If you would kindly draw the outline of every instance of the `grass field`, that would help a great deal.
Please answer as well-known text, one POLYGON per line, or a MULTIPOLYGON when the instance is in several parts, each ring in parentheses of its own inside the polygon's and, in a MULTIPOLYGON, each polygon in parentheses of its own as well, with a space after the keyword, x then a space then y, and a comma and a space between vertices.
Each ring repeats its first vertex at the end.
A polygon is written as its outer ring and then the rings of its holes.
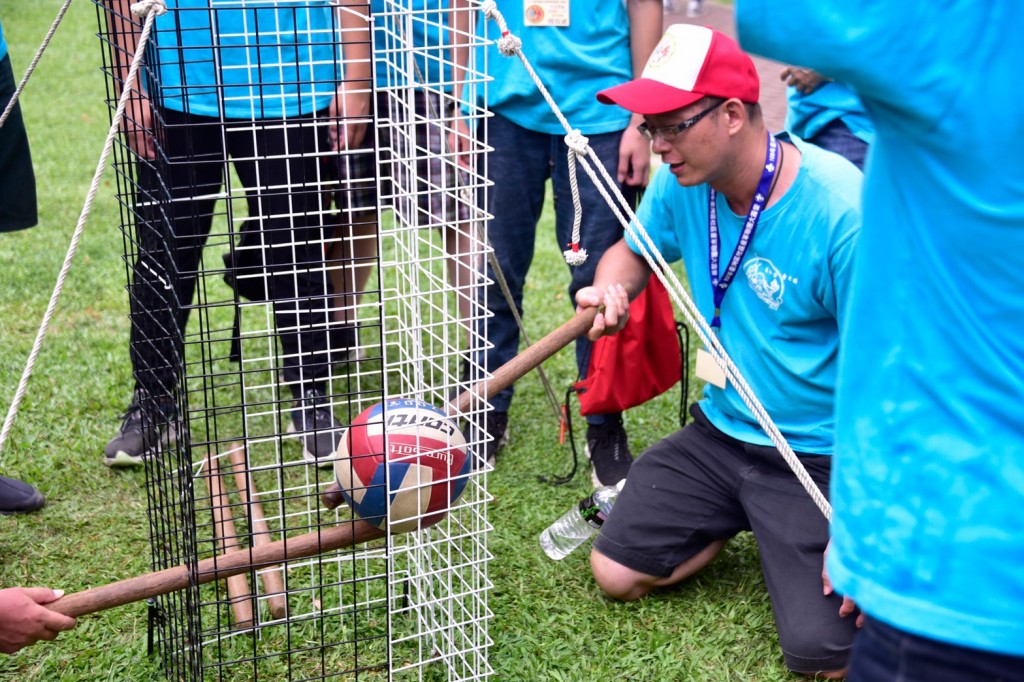
MULTIPOLYGON (((535 540, 542 529, 589 490, 589 470, 582 470, 571 484, 559 487, 537 481, 538 474, 562 473, 571 465, 568 447, 557 445, 558 429, 535 375, 520 381, 512 415, 513 438, 488 481, 493 495, 490 577, 493 581, 490 661, 499 679, 512 681, 669 680, 793 680, 783 666, 754 543, 749 537, 738 538, 702 576, 635 604, 619 604, 604 598, 590 577, 585 549, 556 564, 544 557, 535 540)), ((127 307, 121 234, 110 173, 100 190, 64 294, 12 434, 0 458, 0 471, 37 484, 49 500, 42 512, 22 517, 0 517, 0 585, 46 585, 73 591, 142 573, 150 568, 143 472, 110 471, 101 464, 101 453, 129 397, 131 373, 127 355, 127 307)), ((23 98, 40 194, 40 225, 28 231, 0 236, 0 404, 7 412, 98 159, 107 124, 94 6, 84 1, 74 4, 23 98)), ((162 680, 158 659, 147 657, 145 607, 134 605, 81 619, 77 630, 11 657, 0 656, 0 680, 162 680)), ((554 242, 551 215, 544 216, 544 236, 528 283, 526 324, 536 339, 570 314, 566 271, 554 242)), ((20 78, 59 7, 58 0, 5 3, 2 16, 16 75, 20 78)), ((627 423, 635 453, 676 428, 679 394, 678 389, 628 414, 627 423)), ((574 380, 572 352, 567 349, 546 365, 559 394, 574 380)))

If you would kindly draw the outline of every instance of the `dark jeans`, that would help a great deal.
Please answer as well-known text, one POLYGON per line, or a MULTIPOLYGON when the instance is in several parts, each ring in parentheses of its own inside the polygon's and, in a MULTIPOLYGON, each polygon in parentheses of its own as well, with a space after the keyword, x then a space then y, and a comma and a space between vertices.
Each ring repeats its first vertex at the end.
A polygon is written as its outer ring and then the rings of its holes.
MULTIPOLYGON (((530 131, 496 113, 488 122, 488 142, 493 148, 489 164, 489 207, 494 216, 488 227, 489 238, 518 310, 522 314, 523 289, 534 253, 537 229, 545 198, 545 186, 548 179, 552 180, 556 218, 556 238, 561 252, 572 240, 573 206, 568 174, 567 150, 563 136, 530 131)), ((582 168, 578 167, 578 184, 582 206, 581 247, 587 250, 588 258, 584 264, 571 268, 567 314, 573 309, 576 291, 592 283, 597 264, 604 252, 623 236, 623 228, 582 168)), ((492 372, 518 354, 520 334, 510 307, 496 281, 487 289, 487 307, 494 316, 481 322, 487 326, 483 336, 494 345, 486 354, 485 367, 492 372)), ((587 136, 590 145, 612 177, 617 175, 620 132, 587 136)), ((575 346, 579 374, 585 377, 592 343, 582 337, 575 346)), ((491 401, 497 412, 508 412, 513 396, 513 388, 509 387, 495 396, 491 401)), ((636 190, 622 187, 627 200, 632 203, 636 190)), ((493 280, 497 279, 488 264, 488 275, 493 280)), ((587 420, 599 424, 603 416, 587 420)))
MULTIPOLYGON (((321 225, 321 201, 318 191, 317 130, 311 125, 290 126, 282 130, 281 121, 221 121, 157 108, 154 115, 159 157, 153 162, 139 161, 136 166, 138 186, 134 197, 136 256, 130 292, 131 320, 131 353, 137 388, 144 388, 154 396, 173 396, 184 371, 184 335, 201 266, 203 248, 211 230, 215 206, 231 161, 245 189, 251 219, 259 220, 265 268, 270 274, 267 283, 284 358, 282 374, 295 394, 327 378, 327 295, 321 225)), ((294 120, 312 122, 312 117, 294 120)))
POLYGON ((838 154, 846 158, 863 171, 868 146, 866 142, 856 137, 841 120, 835 119, 824 127, 813 138, 808 141, 820 147, 838 154))
POLYGON ((855 642, 852 660, 847 679, 850 682, 1017 682, 1024 680, 1024 658, 972 649, 913 635, 868 617, 855 642))

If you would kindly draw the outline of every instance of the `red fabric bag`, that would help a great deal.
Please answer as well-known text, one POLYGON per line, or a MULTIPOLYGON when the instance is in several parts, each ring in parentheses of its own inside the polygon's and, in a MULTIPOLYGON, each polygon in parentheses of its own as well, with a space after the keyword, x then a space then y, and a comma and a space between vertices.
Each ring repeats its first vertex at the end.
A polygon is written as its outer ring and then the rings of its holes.
POLYGON ((580 403, 582 416, 620 412, 639 405, 661 394, 680 381, 682 374, 681 348, 672 306, 668 293, 660 280, 652 274, 646 287, 635 300, 630 303, 628 320, 624 328, 616 334, 603 337, 594 343, 588 366, 587 378, 574 384, 580 403))

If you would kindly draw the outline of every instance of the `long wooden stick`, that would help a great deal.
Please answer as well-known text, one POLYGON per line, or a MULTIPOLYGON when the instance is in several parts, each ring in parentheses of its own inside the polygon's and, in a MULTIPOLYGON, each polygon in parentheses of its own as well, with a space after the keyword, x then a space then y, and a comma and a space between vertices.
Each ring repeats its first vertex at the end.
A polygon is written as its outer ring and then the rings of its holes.
MULTIPOLYGON (((241 549, 220 470, 217 458, 211 452, 206 458, 207 474, 202 477, 206 480, 211 496, 211 506, 214 522, 214 541, 219 541, 224 553, 237 551, 241 549)), ((245 572, 226 578, 228 596, 232 611, 235 629, 251 629, 253 625, 253 598, 245 572)))
MULTIPOLYGON (((255 485, 249 474, 246 451, 242 443, 233 443, 229 452, 229 457, 232 464, 236 485, 241 501, 248 508, 251 520, 251 530, 254 546, 263 546, 273 542, 255 485)), ((274 566, 259 572, 265 591, 269 595, 268 602, 274 620, 287 617, 287 601, 280 567, 274 566)))
POLYGON ((199 561, 193 573, 186 564, 67 595, 45 605, 50 609, 73 617, 77 617, 184 589, 195 584, 204 584, 256 569, 279 564, 286 561, 312 557, 326 552, 384 537, 385 532, 361 520, 344 521, 338 525, 258 547, 238 551, 199 561))
POLYGON ((589 330, 599 310, 597 307, 585 309, 577 313, 569 320, 542 338, 495 371, 491 379, 482 380, 463 392, 447 406, 448 414, 455 416, 465 412, 476 403, 488 399, 509 386, 574 340, 581 336, 589 330))

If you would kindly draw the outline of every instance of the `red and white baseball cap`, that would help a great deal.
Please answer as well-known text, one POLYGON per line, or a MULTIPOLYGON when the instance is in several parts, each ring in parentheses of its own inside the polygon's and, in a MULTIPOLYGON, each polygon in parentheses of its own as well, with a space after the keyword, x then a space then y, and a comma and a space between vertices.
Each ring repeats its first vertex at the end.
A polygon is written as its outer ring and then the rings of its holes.
POLYGON ((752 60, 733 39, 711 28, 686 24, 675 24, 669 28, 653 51, 640 78, 603 90, 597 94, 597 99, 604 104, 617 104, 632 112, 642 114, 660 114, 685 107, 707 96, 738 99, 748 103, 757 103, 759 98, 759 79, 752 60))

